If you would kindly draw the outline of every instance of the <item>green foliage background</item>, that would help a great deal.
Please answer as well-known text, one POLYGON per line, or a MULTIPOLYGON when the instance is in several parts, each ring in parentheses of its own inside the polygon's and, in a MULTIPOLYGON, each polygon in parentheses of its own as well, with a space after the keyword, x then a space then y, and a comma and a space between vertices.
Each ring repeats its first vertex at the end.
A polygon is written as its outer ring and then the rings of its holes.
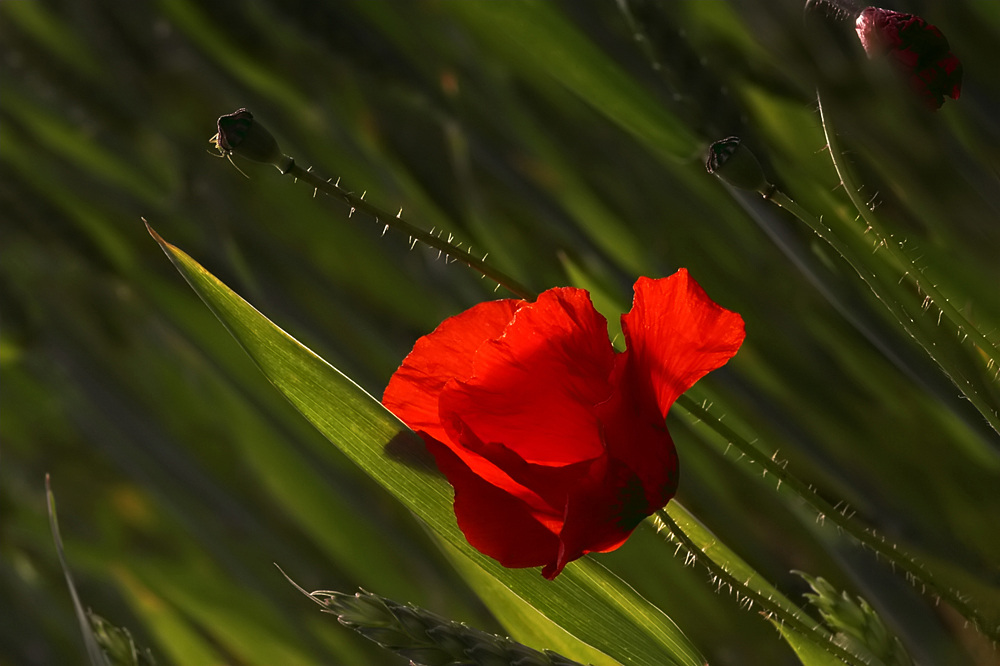
MULTIPOLYGON (((971 0, 897 2, 941 27, 967 69, 962 99, 933 114, 910 102, 889 74, 865 59, 849 21, 804 16, 794 0, 663 0, 646 26, 660 49, 661 71, 653 71, 615 2, 257 2, 1 0, 0 5, 0 445, 0 664, 77 663, 84 653, 45 520, 43 476, 51 472, 67 549, 85 603, 153 649, 163 664, 402 663, 319 613, 276 572, 274 561, 307 589, 368 590, 506 634, 421 524, 319 435, 276 393, 163 256, 139 217, 376 397, 415 339, 450 315, 503 291, 399 236, 263 166, 238 163, 251 179, 205 153, 217 116, 246 106, 277 135, 285 152, 419 226, 445 230, 533 289, 573 283, 590 288, 612 324, 627 306, 636 275, 663 276, 685 265, 714 299, 747 319, 748 340, 737 358, 693 393, 760 448, 914 556, 947 585, 961 589, 994 625, 1000 623, 1000 437, 905 333, 852 270, 803 224, 755 195, 731 192, 705 173, 700 159, 708 141, 738 133, 786 192, 841 233, 865 234, 831 164, 814 98, 817 84, 849 163, 895 243, 978 329, 993 338, 1000 320, 998 142, 1000 4, 971 0)), ((688 416, 677 412, 670 422, 683 461, 680 500, 732 549, 793 600, 809 588, 789 570, 802 569, 866 598, 922 664, 996 664, 991 643, 816 517, 688 416)), ((799 663, 773 627, 709 584, 650 529, 641 529, 625 547, 600 559, 671 616, 713 664, 799 663)), ((955 339, 939 355, 971 368, 980 360, 972 346, 955 339)), ((997 405, 994 377, 983 372, 984 400, 997 405)), ((916 316, 935 327, 937 309, 916 316)))

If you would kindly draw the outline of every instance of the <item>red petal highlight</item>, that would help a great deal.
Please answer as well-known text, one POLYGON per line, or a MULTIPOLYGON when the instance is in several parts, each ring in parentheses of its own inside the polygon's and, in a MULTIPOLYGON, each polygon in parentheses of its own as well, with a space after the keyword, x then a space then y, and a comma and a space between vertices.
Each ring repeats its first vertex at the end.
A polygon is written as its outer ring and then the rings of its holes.
POLYGON ((383 403, 423 436, 428 449, 455 489, 455 510, 460 528, 474 547, 509 567, 542 566, 545 578, 554 578, 570 562, 589 552, 604 552, 621 546, 639 522, 674 496, 678 477, 677 453, 663 420, 673 401, 703 375, 725 363, 736 351, 744 338, 742 318, 714 304, 683 269, 669 279, 637 281, 632 311, 621 318, 628 350, 616 355, 608 339, 606 321, 595 311, 586 291, 569 288, 549 289, 534 303, 503 301, 482 304, 441 324, 434 332, 418 341, 386 389, 383 403))
POLYGON ((738 350, 745 336, 744 324, 740 315, 729 311, 714 303, 683 268, 670 277, 658 280, 640 278, 636 283, 632 310, 622 317, 623 332, 627 343, 626 360, 627 382, 638 391, 654 397, 663 417, 677 398, 707 373, 725 364, 738 350))
POLYGON ((428 448, 434 456, 440 469, 455 489, 455 513, 460 528, 473 547, 509 568, 543 566, 549 564, 558 548, 557 536, 540 521, 532 508, 504 489, 488 483, 449 449, 441 444, 429 444, 428 448))
POLYGON ((383 404, 414 431, 423 432, 440 441, 447 439, 439 419, 438 398, 446 383, 455 378, 465 379, 472 376, 473 357, 485 340, 500 336, 518 308, 524 305, 523 301, 509 299, 481 303, 458 315, 448 318, 430 334, 419 339, 412 350, 392 377, 383 395, 383 404))
MULTIPOLYGON (((547 465, 565 465, 600 456, 604 451, 594 407, 612 394, 609 379, 614 363, 614 352, 609 341, 606 320, 595 310, 586 291, 561 287, 542 293, 537 302, 520 308, 500 338, 484 342, 475 357, 471 379, 451 381, 445 388, 440 399, 441 420, 448 429, 451 414, 461 415, 461 421, 485 442, 501 442, 528 462, 547 465)), ((460 439, 456 432, 448 432, 453 441, 460 439)))

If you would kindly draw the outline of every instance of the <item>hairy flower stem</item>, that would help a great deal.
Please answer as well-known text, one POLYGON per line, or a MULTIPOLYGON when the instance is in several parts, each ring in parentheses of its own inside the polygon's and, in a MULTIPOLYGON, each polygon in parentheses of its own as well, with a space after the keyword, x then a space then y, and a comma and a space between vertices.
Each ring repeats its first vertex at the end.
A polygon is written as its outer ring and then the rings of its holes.
POLYGON ((370 215, 379 223, 401 230, 410 235, 411 247, 420 241, 439 251, 444 257, 460 261, 506 288, 524 300, 535 300, 536 294, 502 272, 486 264, 483 260, 439 237, 403 220, 400 212, 394 216, 364 200, 364 193, 360 197, 341 188, 339 183, 321 179, 309 169, 300 168, 292 157, 284 154, 273 135, 248 109, 242 108, 232 113, 221 116, 217 121, 217 133, 208 140, 218 150, 220 155, 232 161, 232 156, 236 155, 254 162, 269 164, 277 168, 282 175, 291 174, 296 180, 303 180, 314 187, 314 192, 322 191, 326 194, 344 200, 351 208, 349 216, 359 209, 370 215))
MULTIPOLYGON (((883 278, 883 284, 905 282, 915 291, 924 295, 923 310, 933 304, 954 329, 955 336, 963 341, 970 340, 981 355, 987 359, 986 367, 996 372, 1000 365, 1000 355, 995 344, 988 340, 975 325, 968 321, 931 282, 921 279, 921 272, 881 228, 871 209, 860 197, 859 190, 843 163, 842 155, 835 132, 831 131, 830 122, 825 111, 820 94, 817 89, 817 101, 828 149, 835 170, 851 201, 867 225, 866 234, 875 238, 875 250, 887 253, 896 272, 883 278)), ((938 359, 937 345, 913 325, 913 321, 899 303, 891 304, 870 281, 869 286, 890 308, 910 335, 914 337, 951 380, 976 407, 996 431, 1000 433, 1000 415, 995 404, 991 404, 959 370, 938 359)), ((800 220, 808 221, 793 211, 800 220)))
POLYGON ((872 529, 861 525, 842 507, 832 505, 821 497, 807 484, 792 474, 773 456, 769 458, 748 441, 711 414, 708 409, 686 395, 682 395, 675 403, 692 416, 703 422, 735 448, 753 464, 757 464, 777 479, 778 487, 785 486, 805 502, 816 512, 818 521, 823 525, 828 520, 863 546, 870 549, 893 568, 903 571, 914 586, 919 582, 922 592, 933 598, 942 599, 954 608, 978 630, 995 641, 1000 641, 1000 627, 990 626, 982 615, 966 601, 958 591, 940 586, 927 571, 912 558, 889 543, 872 529))
POLYGON ((393 215, 369 203, 362 198, 340 187, 337 183, 322 179, 311 171, 302 168, 293 162, 287 172, 297 180, 301 180, 327 195, 343 200, 354 210, 360 210, 374 217, 376 221, 403 232, 416 242, 421 242, 466 265, 496 282, 520 298, 533 301, 538 295, 509 276, 486 263, 481 259, 441 238, 406 221, 399 214, 393 215))
POLYGON ((961 314, 935 286, 923 278, 922 272, 900 249, 900 243, 882 230, 870 207, 859 196, 857 187, 844 167, 835 135, 830 129, 821 98, 817 96, 827 144, 836 171, 852 203, 867 226, 860 235, 853 228, 838 236, 821 218, 813 215, 776 187, 765 198, 790 212, 831 246, 852 268, 890 312, 902 329, 918 343, 951 381, 973 405, 996 432, 1000 434, 1000 410, 995 387, 996 373, 1000 371, 1000 353, 995 345, 961 314), (938 311, 937 321, 929 325, 925 314, 933 305, 938 311), (975 346, 975 354, 966 354, 960 344, 970 340, 975 346), (992 385, 987 375, 994 373, 992 385))
POLYGON ((749 581, 743 582, 736 578, 723 566, 715 562, 708 552, 710 546, 701 547, 691 539, 665 510, 661 509, 655 513, 653 517, 657 530, 667 530, 670 534, 670 538, 675 541, 708 570, 713 580, 719 588, 728 587, 739 597, 742 593, 741 605, 745 604, 748 608, 755 604, 761 609, 760 613, 765 617, 805 637, 810 637, 843 662, 855 666, 865 666, 865 662, 856 655, 833 642, 832 636, 816 622, 796 607, 791 610, 771 599, 749 585, 749 581))

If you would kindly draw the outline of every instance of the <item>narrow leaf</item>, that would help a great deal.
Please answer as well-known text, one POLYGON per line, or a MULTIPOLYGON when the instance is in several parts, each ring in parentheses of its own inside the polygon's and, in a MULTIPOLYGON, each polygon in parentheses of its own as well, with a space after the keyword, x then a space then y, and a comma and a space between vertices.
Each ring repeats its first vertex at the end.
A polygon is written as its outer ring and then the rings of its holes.
POLYGON ((435 532, 545 616, 580 639, 620 661, 631 664, 702 666, 705 659, 670 619, 593 559, 582 560, 567 569, 556 581, 545 581, 536 570, 510 570, 472 549, 458 529, 452 512, 452 489, 427 460, 422 441, 382 405, 336 369, 281 330, 182 251, 163 240, 150 227, 150 232, 183 276, 283 395, 329 440, 426 523, 435 532))
POLYGON ((765 618, 789 628, 782 635, 797 642, 789 644, 798 652, 801 647, 801 641, 808 641, 836 658, 835 663, 847 663, 859 666, 868 662, 850 649, 836 642, 831 634, 819 623, 810 617, 782 594, 740 557, 723 543, 678 502, 673 500, 664 511, 657 514, 654 522, 668 521, 666 525, 681 542, 695 555, 707 558, 706 564, 712 572, 719 589, 731 592, 745 609, 760 612, 765 618))
POLYGON ((74 610, 82 632, 87 654, 91 666, 108 666, 108 662, 98 644, 88 617, 80 600, 66 557, 59 527, 54 494, 51 488, 50 478, 46 474, 46 494, 49 522, 60 565, 64 575, 72 600, 74 610))
POLYGON ((794 631, 776 620, 772 620, 773 623, 796 654, 803 666, 843 666, 844 662, 833 655, 826 649, 815 642, 794 631))

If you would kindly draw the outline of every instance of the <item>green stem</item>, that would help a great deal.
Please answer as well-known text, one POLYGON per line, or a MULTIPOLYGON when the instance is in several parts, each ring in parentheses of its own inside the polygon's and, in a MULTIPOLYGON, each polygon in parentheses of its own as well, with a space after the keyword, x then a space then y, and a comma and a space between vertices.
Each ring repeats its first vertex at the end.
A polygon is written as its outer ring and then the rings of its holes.
POLYGON ((402 219, 401 214, 393 215, 371 204, 360 197, 342 188, 336 183, 321 178, 312 172, 302 168, 293 162, 290 167, 282 172, 292 175, 296 180, 301 180, 327 195, 344 200, 353 210, 360 210, 374 217, 376 221, 405 233, 415 242, 421 242, 442 252, 443 255, 461 262, 485 276, 493 280, 520 298, 533 301, 538 295, 509 276, 486 263, 481 259, 441 238, 402 219))
POLYGON ((744 597, 762 609, 762 614, 769 619, 773 619, 805 637, 813 637, 816 643, 822 646, 837 658, 846 663, 856 666, 865 666, 865 662, 855 655, 832 641, 830 634, 796 607, 792 610, 787 609, 750 586, 748 581, 744 582, 736 578, 723 566, 715 562, 707 551, 712 546, 700 547, 689 537, 665 510, 661 509, 654 514, 654 522, 658 530, 666 529, 674 540, 707 569, 719 588, 728 587, 734 591, 740 590, 744 597), (697 557, 699 552, 705 557, 697 557))
POLYGON ((917 341, 955 385, 971 402, 996 431, 1000 433, 1000 417, 996 404, 987 399, 986 391, 978 388, 970 375, 962 371, 956 362, 945 358, 946 351, 930 332, 917 324, 916 314, 909 313, 894 292, 900 292, 899 285, 905 285, 921 300, 914 312, 926 311, 932 304, 939 309, 939 325, 942 317, 950 324, 954 337, 962 341, 969 340, 975 345, 979 356, 987 358, 985 365, 975 358, 975 364, 983 374, 1000 369, 1000 356, 995 345, 961 314, 932 283, 920 279, 921 272, 881 228, 874 214, 859 195, 859 190, 844 165, 836 135, 832 130, 818 90, 817 99, 826 142, 834 168, 848 196, 867 226, 863 234, 874 240, 874 251, 887 256, 888 260, 870 267, 861 260, 862 255, 837 238, 827 225, 807 212, 783 193, 776 193, 772 200, 807 224, 826 241, 853 267, 881 301, 887 306, 907 333, 917 341))
POLYGON ((675 403, 687 412, 704 423, 740 452, 750 463, 758 465, 777 480, 778 488, 784 486, 800 498, 816 512, 818 520, 823 524, 828 520, 863 546, 870 549, 893 567, 904 571, 913 584, 920 583, 923 592, 930 596, 945 600, 981 632, 995 641, 1000 641, 1000 627, 990 627, 981 614, 964 600, 959 592, 941 587, 917 562, 877 535, 873 529, 861 526, 842 508, 835 506, 816 494, 811 487, 786 470, 784 466, 773 457, 767 456, 739 434, 711 414, 708 409, 686 395, 681 395, 675 403))

